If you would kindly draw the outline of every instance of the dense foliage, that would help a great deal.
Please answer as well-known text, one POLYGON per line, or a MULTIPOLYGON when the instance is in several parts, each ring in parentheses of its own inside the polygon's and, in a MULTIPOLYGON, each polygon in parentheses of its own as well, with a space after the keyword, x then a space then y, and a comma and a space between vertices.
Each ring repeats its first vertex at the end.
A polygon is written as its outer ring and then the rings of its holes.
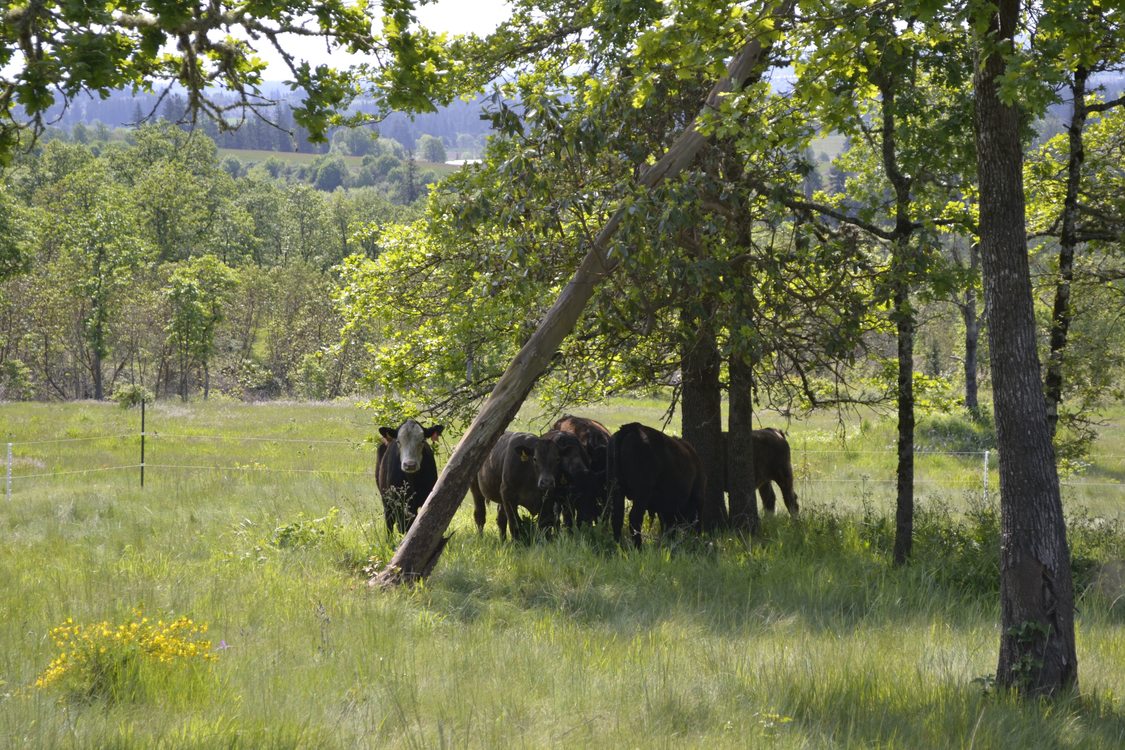
MULTIPOLYGON (((51 138, 9 170, 0 208, 14 229, 6 234, 11 278, 0 286, 0 391, 4 398, 102 398, 125 386, 141 386, 158 395, 190 395, 214 387, 249 399, 292 394, 327 399, 356 389, 356 348, 339 339, 342 322, 332 303, 333 266, 352 253, 378 254, 372 228, 413 215, 397 182, 325 193, 313 186, 326 179, 324 163, 305 173, 311 184, 286 180, 287 166, 271 173, 271 164, 229 170, 209 138, 161 122, 132 132, 127 139, 78 143, 51 138)), ((388 156, 400 171, 406 164, 388 156)))

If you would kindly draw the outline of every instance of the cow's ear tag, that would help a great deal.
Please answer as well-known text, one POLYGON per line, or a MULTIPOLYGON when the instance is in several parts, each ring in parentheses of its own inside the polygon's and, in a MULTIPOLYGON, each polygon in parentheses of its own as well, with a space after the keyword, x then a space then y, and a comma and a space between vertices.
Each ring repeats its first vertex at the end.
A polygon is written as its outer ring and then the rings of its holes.
POLYGON ((520 452, 520 458, 521 462, 527 462, 529 459, 529 455, 525 452, 520 452))

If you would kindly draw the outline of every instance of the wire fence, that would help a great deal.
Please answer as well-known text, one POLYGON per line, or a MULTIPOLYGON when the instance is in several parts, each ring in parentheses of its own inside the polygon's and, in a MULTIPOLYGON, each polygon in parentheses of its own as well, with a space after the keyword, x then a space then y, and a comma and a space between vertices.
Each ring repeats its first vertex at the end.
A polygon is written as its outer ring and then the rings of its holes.
MULTIPOLYGON (((368 434, 335 438, 148 431, 143 428, 133 433, 117 433, 7 442, 5 496, 11 501, 13 492, 36 481, 93 474, 135 476, 143 487, 146 473, 216 472, 371 479, 375 478, 375 449, 368 434), (351 449, 354 467, 340 466, 341 448, 351 449), (152 450, 167 450, 168 459, 153 460, 152 450), (44 452, 51 447, 61 448, 51 462, 44 452), (297 447, 326 449, 323 457, 297 447), (278 446, 282 452, 264 453, 265 446, 278 446), (295 467, 294 455, 302 455, 305 465, 295 467), (228 448, 232 444, 245 445, 247 450, 228 448), (107 444, 89 455, 98 442, 107 444)), ((792 444, 792 459, 798 492, 806 497, 845 492, 863 497, 886 496, 896 488, 895 450, 831 448, 792 444)), ((998 453, 993 450, 920 450, 915 453, 915 488, 921 492, 945 489, 980 495, 985 501, 998 486, 998 453)), ((1104 494, 1125 492, 1125 455, 1096 454, 1089 457, 1090 476, 1063 478, 1064 491, 1104 494)))

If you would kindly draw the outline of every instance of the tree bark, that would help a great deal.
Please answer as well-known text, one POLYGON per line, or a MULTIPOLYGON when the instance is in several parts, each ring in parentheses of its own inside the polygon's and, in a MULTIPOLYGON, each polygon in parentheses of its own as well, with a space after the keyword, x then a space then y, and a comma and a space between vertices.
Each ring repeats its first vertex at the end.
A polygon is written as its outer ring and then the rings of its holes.
MULTIPOLYGON (((760 531, 760 519, 757 508, 756 489, 756 470, 752 436, 753 422, 753 395, 752 364, 747 359, 746 348, 732 343, 732 351, 729 360, 729 398, 728 437, 724 453, 730 516, 730 525, 737 530, 754 535, 760 531)), ((739 328, 739 322, 736 318, 734 328, 739 328)))
POLYGON ((1019 22, 1020 0, 1002 0, 988 9, 988 32, 977 40, 979 57, 974 74, 978 175, 980 191, 980 239, 1000 463, 1001 517, 1000 584, 1001 612, 1001 639, 997 675, 997 684, 1048 697, 1077 685, 1073 595, 1070 562, 1057 473, 1039 368, 1026 239, 1019 109, 1000 100, 997 82, 1007 69, 1003 52, 1011 47, 1019 22))
MULTIPOLYGON (((467 491, 471 479, 500 435, 510 422, 553 356, 559 344, 572 330, 596 286, 615 269, 619 261, 607 257, 610 241, 626 215, 627 207, 621 206, 609 219, 595 238, 590 249, 573 276, 543 320, 501 377, 489 398, 456 447, 431 493, 386 569, 371 579, 373 585, 392 586, 417 580, 431 571, 445 543, 444 533, 467 491)), ((641 187, 650 189, 668 177, 674 176, 692 163, 708 139, 700 131, 697 117, 659 160, 642 174, 638 181, 641 187)), ((756 39, 747 42, 728 65, 727 75, 711 89, 703 112, 716 110, 723 94, 742 88, 754 73, 760 74, 764 56, 770 46, 756 39)), ((772 12, 775 22, 789 15, 796 0, 783 0, 772 12)))
POLYGON ((1089 73, 1087 69, 1081 66, 1075 71, 1072 86, 1073 110, 1068 132, 1068 163, 1059 252, 1059 264, 1050 330, 1048 363, 1045 375, 1045 393, 1048 425, 1052 438, 1056 432, 1062 398, 1063 378, 1062 370, 1071 319, 1071 290, 1073 279, 1074 260, 1077 247, 1078 192, 1081 184, 1081 172, 1085 157, 1083 133, 1087 116, 1086 85, 1089 73))
POLYGON ((738 248, 744 253, 733 263, 729 276, 734 300, 729 330, 728 385, 728 432, 723 454, 730 523, 732 528, 751 535, 759 534, 761 525, 757 501, 756 467, 753 446, 753 369, 757 355, 754 327, 757 308, 753 275, 745 269, 753 243, 752 234, 753 218, 748 206, 735 204, 738 248))
MULTIPOLYGON (((896 565, 902 565, 909 559, 912 549, 914 510, 914 432, 915 424, 913 380, 914 317, 909 298, 909 285, 904 277, 896 281, 897 287, 894 297, 894 316, 896 325, 898 370, 897 377, 897 458, 896 533, 893 552, 893 560, 896 565)), ((895 252, 907 252, 902 247, 895 252)), ((904 238, 902 244, 906 244, 909 240, 904 238)))
POLYGON ((720 380, 721 360, 712 323, 716 306, 712 300, 705 300, 698 314, 694 314, 686 307, 680 316, 685 338, 681 360, 682 385, 681 394, 682 435, 696 450, 702 463, 706 482, 700 516, 702 530, 712 532, 726 526, 727 515, 724 499, 722 448, 722 404, 720 380))
MULTIPOLYGON (((971 280, 964 294, 963 301, 959 306, 965 327, 964 350, 964 378, 965 382, 964 393, 965 407, 974 417, 978 417, 980 412, 978 392, 978 353, 980 330, 980 320, 977 314, 977 304, 976 293, 971 280)), ((970 249, 970 270, 972 279, 975 279, 979 268, 979 246, 974 243, 970 249)))
POLYGON ((104 387, 103 358, 101 352, 95 347, 91 357, 91 372, 93 377, 94 399, 100 401, 104 399, 104 387))
POLYGON ((914 436, 915 422, 913 384, 913 356, 915 333, 914 311, 910 299, 911 283, 915 273, 914 247, 912 241, 914 226, 910 219, 912 180, 903 173, 899 166, 897 147, 897 116, 896 101, 897 87, 903 82, 897 71, 880 71, 876 76, 882 99, 881 153, 883 166, 894 191, 896 220, 891 242, 892 255, 890 272, 894 289, 892 318, 896 327, 897 349, 897 410, 896 533, 893 554, 894 563, 899 566, 906 562, 912 551, 914 508, 914 436))

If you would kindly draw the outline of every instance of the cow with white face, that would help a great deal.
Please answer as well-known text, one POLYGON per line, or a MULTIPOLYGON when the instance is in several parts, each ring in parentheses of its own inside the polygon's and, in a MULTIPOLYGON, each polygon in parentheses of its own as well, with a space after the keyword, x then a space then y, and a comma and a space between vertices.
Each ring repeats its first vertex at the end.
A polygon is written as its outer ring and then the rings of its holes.
POLYGON ((427 441, 436 441, 444 430, 442 425, 424 427, 414 419, 408 419, 397 428, 380 427, 379 431, 382 439, 377 451, 377 484, 383 501, 385 521, 389 533, 397 526, 404 533, 409 529, 420 508, 436 484, 438 474, 433 449, 427 441))

